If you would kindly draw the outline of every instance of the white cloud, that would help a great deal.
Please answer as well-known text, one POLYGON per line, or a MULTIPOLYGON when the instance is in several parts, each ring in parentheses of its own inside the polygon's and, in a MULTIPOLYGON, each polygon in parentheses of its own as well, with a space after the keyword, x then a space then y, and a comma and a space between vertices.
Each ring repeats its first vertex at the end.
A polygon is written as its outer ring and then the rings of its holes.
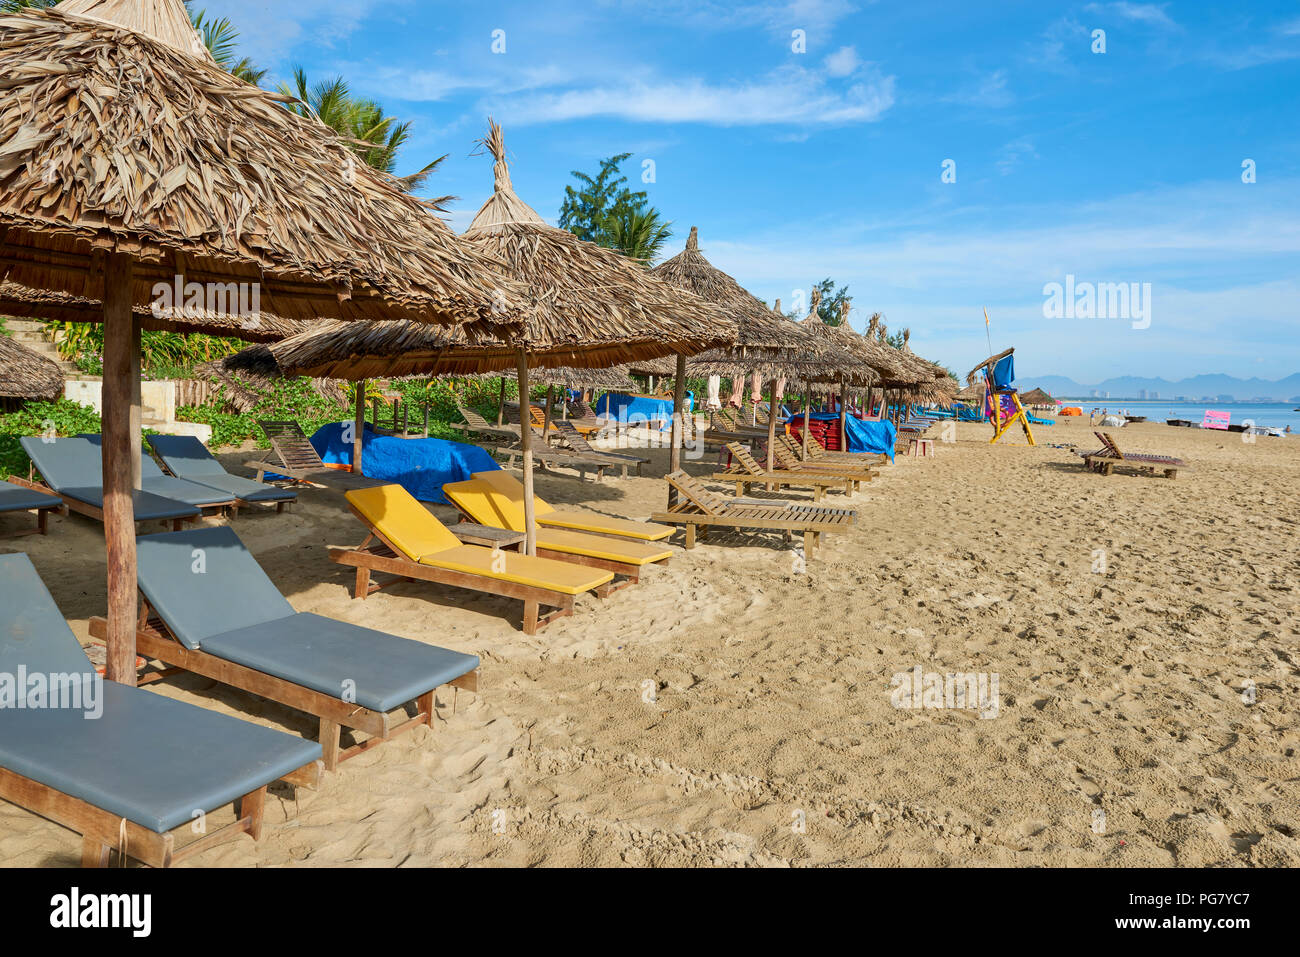
POLYGON ((1178 29, 1177 25, 1165 11, 1166 4, 1149 4, 1120 1, 1119 2, 1099 3, 1091 3, 1084 7, 1086 11, 1096 13, 1107 13, 1129 21, 1169 29, 1178 29))
MULTIPOLYGON (((272 66, 286 59, 297 45, 306 43, 329 47, 349 37, 379 6, 379 0, 315 0, 310 4, 278 2, 270 4, 264 0, 205 0, 199 5, 211 17, 228 17, 240 34, 239 45, 240 53, 263 65, 272 66)), ((384 15, 391 18, 397 9, 408 5, 411 0, 395 0, 384 7, 384 15)))
POLYGON ((974 87, 960 90, 950 95, 942 97, 943 101, 971 106, 1001 108, 1011 105, 1015 98, 1008 89, 1007 80, 1007 70, 998 69, 982 77, 974 87))
POLYGON ((605 116, 640 122, 684 122, 736 126, 772 124, 842 125, 877 121, 892 107, 895 97, 894 78, 869 69, 863 72, 859 80, 842 89, 830 85, 822 75, 800 68, 786 68, 758 80, 732 83, 713 83, 698 79, 675 81, 638 81, 594 86, 588 88, 517 95, 486 106, 516 124, 555 122, 605 116))
POLYGON ((1261 355, 1267 357, 1271 379, 1295 372, 1300 361, 1295 329, 1300 327, 1300 284, 1291 265, 1300 253, 1300 182, 1276 183, 1270 194, 1246 199, 1245 188, 1203 184, 1062 206, 999 209, 996 220, 982 210, 953 211, 902 229, 891 224, 846 222, 838 216, 777 222, 738 241, 711 234, 709 259, 766 301, 825 275, 849 286, 861 315, 883 310, 892 331, 910 325, 917 352, 963 371, 987 354, 980 308, 987 304, 994 321, 995 348, 1015 344, 1028 372, 1067 374, 1084 381, 1127 372, 1176 375, 1225 370, 1239 375, 1261 355), (1154 320, 1149 330, 1135 330, 1124 321, 1044 320, 1042 287, 1069 274, 1092 282, 1152 282, 1154 320))
POLYGON ((1039 155, 1034 146, 1031 138, 1026 136, 1019 138, 1008 143, 1003 147, 1001 156, 996 163, 997 167, 1002 175, 1010 175, 1027 159, 1038 159, 1039 155))
POLYGON ((861 64, 854 46, 845 46, 825 58, 826 72, 833 77, 846 77, 854 73, 861 64))
POLYGON ((1281 24, 1278 28, 1278 32, 1285 36, 1300 36, 1300 18, 1295 19, 1281 24))

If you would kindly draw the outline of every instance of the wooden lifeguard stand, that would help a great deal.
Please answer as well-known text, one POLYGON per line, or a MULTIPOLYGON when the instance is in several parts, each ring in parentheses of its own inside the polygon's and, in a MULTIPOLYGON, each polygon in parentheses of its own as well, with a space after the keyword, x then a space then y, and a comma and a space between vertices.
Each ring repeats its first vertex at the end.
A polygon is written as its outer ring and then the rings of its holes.
POLYGON ((989 444, 995 444, 1018 421, 1023 429, 1029 445, 1036 445, 1026 411, 1020 401, 1017 389, 1013 388, 1014 376, 1013 348, 988 358, 974 368, 967 376, 968 384, 973 385, 982 379, 985 389, 985 401, 995 430, 989 444), (1015 410, 1009 415, 1004 415, 1002 398, 1008 396, 1015 410))

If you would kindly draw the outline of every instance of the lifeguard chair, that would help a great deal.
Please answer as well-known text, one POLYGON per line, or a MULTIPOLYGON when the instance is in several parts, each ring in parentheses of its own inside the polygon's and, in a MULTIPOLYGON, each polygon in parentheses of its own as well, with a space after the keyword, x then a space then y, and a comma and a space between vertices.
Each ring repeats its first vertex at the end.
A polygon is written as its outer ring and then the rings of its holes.
POLYGON ((1029 445, 1036 445, 1027 414, 1019 399, 1018 390, 1013 387, 1014 377, 1013 348, 986 359, 967 375, 968 384, 974 385, 982 378, 985 390, 985 410, 995 430, 989 444, 994 444, 1018 421, 1023 429, 1029 445))

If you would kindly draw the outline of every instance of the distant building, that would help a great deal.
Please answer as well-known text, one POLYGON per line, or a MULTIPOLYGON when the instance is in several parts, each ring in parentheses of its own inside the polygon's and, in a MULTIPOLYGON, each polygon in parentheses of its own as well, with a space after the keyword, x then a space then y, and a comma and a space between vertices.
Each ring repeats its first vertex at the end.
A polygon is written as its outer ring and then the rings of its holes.
POLYGON ((1161 395, 1157 392, 1150 392, 1150 399, 1155 400, 1159 400, 1161 395))
POLYGON ((1147 390, 1143 389, 1140 389, 1137 396, 1139 400, 1146 400, 1148 396, 1147 390))
POLYGON ((1215 400, 1219 402, 1231 402, 1235 401, 1235 397, 1233 395, 1221 394, 1217 396, 1216 395, 1215 400))

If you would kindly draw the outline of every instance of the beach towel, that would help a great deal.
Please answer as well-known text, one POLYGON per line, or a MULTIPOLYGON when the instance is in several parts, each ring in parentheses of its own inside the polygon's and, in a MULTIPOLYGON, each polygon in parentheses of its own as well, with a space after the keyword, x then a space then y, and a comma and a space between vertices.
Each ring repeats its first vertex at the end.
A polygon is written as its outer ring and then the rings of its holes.
MULTIPOLYGON (((475 472, 499 470, 499 466, 487 451, 477 446, 433 438, 406 439, 374 433, 370 425, 366 424, 363 436, 362 471, 365 476, 399 484, 420 501, 441 504, 451 504, 442 493, 442 485, 470 479, 475 472)), ((352 423, 331 423, 320 428, 311 438, 311 443, 326 464, 352 464, 352 441, 344 441, 346 428, 350 438, 352 423)))

